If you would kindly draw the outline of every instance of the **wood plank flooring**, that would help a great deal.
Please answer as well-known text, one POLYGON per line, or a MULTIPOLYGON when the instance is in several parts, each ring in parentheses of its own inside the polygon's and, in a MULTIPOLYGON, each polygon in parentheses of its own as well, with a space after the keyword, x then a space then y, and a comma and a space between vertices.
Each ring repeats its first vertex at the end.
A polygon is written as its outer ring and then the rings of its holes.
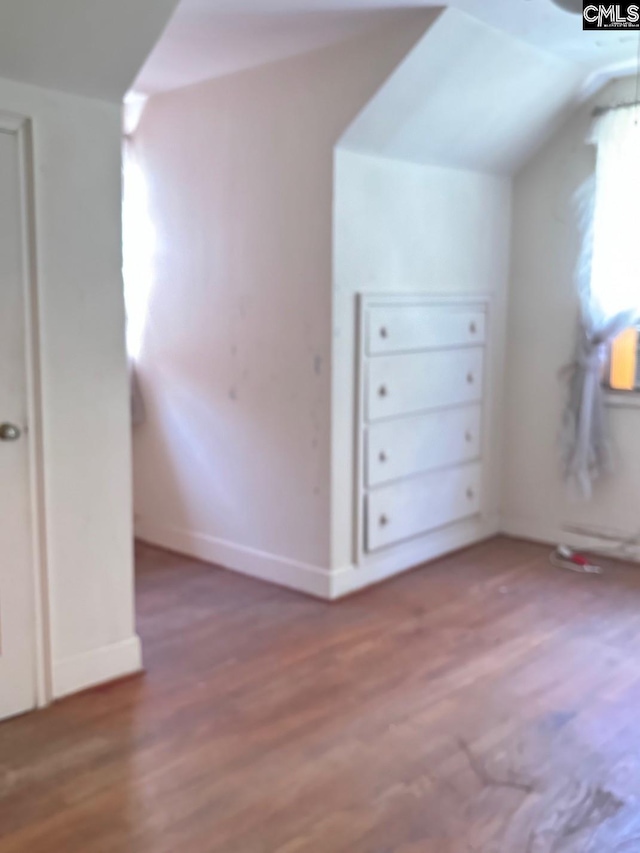
POLYGON ((639 853, 640 842, 640 569, 612 563, 604 576, 582 576, 550 568, 546 547, 498 538, 335 604, 327 604, 146 547, 139 548, 138 604, 147 675, 68 699, 49 709, 0 725, 0 853, 639 853))

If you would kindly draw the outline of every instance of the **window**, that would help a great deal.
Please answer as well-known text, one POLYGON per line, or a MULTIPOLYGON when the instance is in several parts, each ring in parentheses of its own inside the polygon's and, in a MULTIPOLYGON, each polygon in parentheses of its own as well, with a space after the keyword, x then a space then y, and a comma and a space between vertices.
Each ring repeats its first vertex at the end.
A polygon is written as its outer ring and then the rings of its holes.
MULTIPOLYGON (((596 311, 605 322, 625 312, 640 319, 640 108, 633 106, 610 110, 600 117, 594 128, 594 141, 598 146, 591 283, 591 297, 596 311)), ((607 386, 616 391, 640 391, 639 330, 634 327, 624 330, 611 344, 605 380, 607 386)))
POLYGON ((606 386, 612 390, 619 391, 640 391, 640 336, 637 328, 629 328, 622 332, 613 342, 611 346, 605 381, 606 386))
POLYGON ((123 207, 122 216, 123 238, 123 272, 127 325, 127 348, 130 358, 135 361, 139 356, 143 345, 148 319, 148 312, 153 282, 156 232, 151 216, 149 194, 145 172, 136 154, 133 142, 125 138, 123 149, 123 207))

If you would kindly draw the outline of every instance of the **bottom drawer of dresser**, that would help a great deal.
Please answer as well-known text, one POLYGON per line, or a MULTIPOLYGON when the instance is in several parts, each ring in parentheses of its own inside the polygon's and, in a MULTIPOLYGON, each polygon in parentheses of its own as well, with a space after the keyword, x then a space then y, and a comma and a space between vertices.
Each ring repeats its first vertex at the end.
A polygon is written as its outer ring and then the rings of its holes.
POLYGON ((368 551, 375 550, 477 514, 480 510, 481 466, 478 462, 424 475, 420 477, 383 487, 369 493, 365 499, 365 546, 368 551))

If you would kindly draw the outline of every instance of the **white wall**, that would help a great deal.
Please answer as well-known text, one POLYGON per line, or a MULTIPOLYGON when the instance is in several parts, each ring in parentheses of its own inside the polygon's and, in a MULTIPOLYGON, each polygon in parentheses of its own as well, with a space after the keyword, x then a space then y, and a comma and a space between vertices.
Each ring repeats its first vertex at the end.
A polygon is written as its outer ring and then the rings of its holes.
POLYGON ((141 537, 235 568, 323 594, 334 591, 332 573, 350 572, 354 555, 354 510, 355 296, 359 291, 481 295, 491 297, 490 435, 485 451, 488 491, 486 532, 499 529, 505 317, 511 243, 511 176, 573 101, 584 69, 522 44, 452 9, 437 16, 427 13, 405 31, 401 27, 306 56, 152 98, 136 140, 151 181, 151 212, 159 233, 154 285, 140 368, 151 416, 134 441, 137 525, 141 537))
POLYGON ((0 79, 0 108, 34 119, 37 256, 38 277, 41 296, 41 317, 47 531, 46 549, 49 563, 54 692, 58 696, 140 668, 140 648, 134 631, 130 467, 130 438, 121 275, 120 192, 120 106, 57 93, 0 79))
POLYGON ((580 543, 564 529, 575 526, 627 536, 640 532, 640 407, 609 409, 619 462, 613 475, 599 485, 594 499, 587 503, 570 498, 560 476, 558 438, 567 384, 558 377, 559 371, 572 360, 578 315, 578 302, 572 275, 580 239, 571 200, 576 189, 595 167, 595 150, 584 143, 594 105, 634 99, 634 80, 618 81, 572 115, 555 136, 516 178, 514 192, 514 224, 506 388, 504 475, 504 512, 506 529, 528 537, 580 543))
POLYGON ((134 438, 136 524, 141 537, 226 565, 323 594, 330 557, 330 441, 333 146, 343 131, 432 20, 432 14, 414 11, 400 16, 392 26, 331 48, 151 98, 136 135, 136 148, 149 178, 151 215, 158 235, 148 322, 138 366, 150 416, 134 438))
MULTIPOLYGON (((497 379, 501 370, 504 310, 508 272, 510 229, 510 180, 470 171, 418 165, 336 150, 336 175, 333 333, 334 343, 333 382, 332 529, 332 567, 337 570, 348 568, 353 558, 354 435, 356 292, 379 292, 490 295, 493 351, 492 375, 497 379)), ((488 513, 497 515, 499 496, 499 473, 496 460, 500 439, 500 381, 496 382, 491 398, 494 417, 487 469, 489 486, 488 513)))

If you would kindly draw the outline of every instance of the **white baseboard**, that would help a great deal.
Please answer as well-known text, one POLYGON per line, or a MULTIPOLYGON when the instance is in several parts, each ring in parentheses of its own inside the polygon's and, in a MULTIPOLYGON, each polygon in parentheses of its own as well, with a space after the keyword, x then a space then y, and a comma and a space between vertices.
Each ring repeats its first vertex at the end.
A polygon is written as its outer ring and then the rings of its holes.
POLYGON ((497 519, 473 520, 437 531, 374 555, 367 556, 361 565, 351 565, 333 572, 326 569, 232 543, 203 534, 163 525, 157 525, 140 518, 136 522, 136 536, 142 541, 202 560, 212 564, 327 600, 334 600, 414 568, 421 564, 488 538, 499 533, 497 519))
POLYGON ((142 671, 142 654, 140 638, 136 635, 126 640, 55 662, 53 666, 53 698, 57 699, 138 672, 142 671))
POLYGON ((326 569, 220 539, 204 534, 164 525, 157 525, 140 517, 136 522, 136 536, 142 541, 200 559, 213 564, 320 598, 329 599, 331 594, 330 573, 326 569))
POLYGON ((629 539, 629 534, 619 531, 592 528, 593 536, 586 533, 579 533, 571 529, 542 523, 538 521, 503 517, 500 523, 500 533, 515 537, 553 546, 563 544, 573 548, 589 551, 593 553, 600 553, 626 560, 640 562, 640 548, 630 549, 624 552, 616 552, 616 542, 623 542, 629 539))
POLYGON ((366 556, 360 565, 351 565, 334 573, 331 579, 331 599, 337 599, 415 568, 425 563, 489 538, 498 533, 498 521, 496 517, 480 520, 472 520, 442 529, 379 553, 366 556))

